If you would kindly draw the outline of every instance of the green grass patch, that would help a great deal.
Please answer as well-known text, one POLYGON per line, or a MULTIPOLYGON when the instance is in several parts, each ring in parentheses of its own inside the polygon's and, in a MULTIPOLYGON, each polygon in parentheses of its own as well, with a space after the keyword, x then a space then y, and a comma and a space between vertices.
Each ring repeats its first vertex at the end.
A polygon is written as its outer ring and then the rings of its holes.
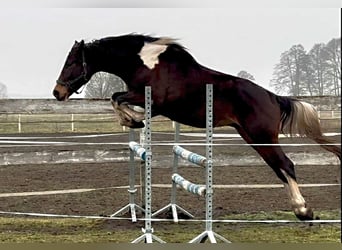
MULTIPOLYGON (((142 235, 141 228, 145 226, 143 222, 133 223, 129 221, 81 219, 55 218, 7 217, 2 217, 0 220, 0 242, 15 243, 57 243, 61 242, 70 243, 126 243, 131 241, 142 235)), ((239 243, 279 242, 294 243, 340 242, 341 228, 340 224, 312 224, 314 225, 296 223, 284 224, 237 223, 213 223, 213 231, 221 235, 232 242, 239 243)), ((181 222, 177 224, 170 222, 153 222, 152 224, 156 235, 168 243, 183 243, 188 242, 204 231, 205 225, 200 222, 181 222)), ((220 219, 266 220, 296 220, 291 212, 261 212, 257 213, 232 214, 220 219)), ((340 219, 339 211, 320 211, 316 213, 323 219, 340 219)))

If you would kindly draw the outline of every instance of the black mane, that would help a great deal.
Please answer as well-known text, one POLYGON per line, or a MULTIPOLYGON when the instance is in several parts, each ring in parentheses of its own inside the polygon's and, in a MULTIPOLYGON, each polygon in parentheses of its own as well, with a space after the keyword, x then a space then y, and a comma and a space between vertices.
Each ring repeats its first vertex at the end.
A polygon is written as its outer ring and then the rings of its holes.
POLYGON ((88 46, 94 45, 97 46, 104 46, 108 48, 113 48, 113 46, 120 46, 129 47, 134 50, 140 50, 146 42, 147 43, 151 43, 160 41, 166 45, 170 45, 170 47, 177 48, 177 49, 186 50, 186 48, 180 44, 176 42, 178 40, 173 38, 165 37, 154 37, 152 36, 133 33, 128 34, 119 36, 113 36, 107 37, 87 43, 88 46))

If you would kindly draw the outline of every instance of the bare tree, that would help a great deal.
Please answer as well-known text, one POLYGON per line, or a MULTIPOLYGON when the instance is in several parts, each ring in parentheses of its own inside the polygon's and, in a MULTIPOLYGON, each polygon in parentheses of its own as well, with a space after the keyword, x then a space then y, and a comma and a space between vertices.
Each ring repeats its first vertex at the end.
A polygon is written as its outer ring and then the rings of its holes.
POLYGON ((273 75, 274 77, 271 82, 271 86, 274 87, 276 92, 282 94, 288 94, 296 96, 300 95, 304 95, 307 88, 303 80, 305 76, 305 69, 304 65, 307 60, 305 51, 303 46, 299 44, 291 47, 290 50, 286 51, 281 54, 280 62, 276 66, 273 75))
POLYGON ((0 99, 3 99, 8 98, 7 92, 7 88, 6 85, 0 82, 0 99))
POLYGON ((94 75, 93 76, 86 86, 85 93, 85 97, 88 98, 99 98, 101 99, 110 98, 114 92, 124 91, 125 89, 125 84, 122 80, 122 79, 112 74, 107 73, 103 72, 99 72, 94 75))
POLYGON ((327 70, 325 60, 322 54, 323 51, 325 46, 323 43, 318 43, 320 44, 315 44, 311 50, 310 49, 309 54, 311 61, 311 67, 313 71, 313 80, 312 84, 314 89, 315 89, 315 94, 321 96, 325 94, 326 94, 325 87, 326 89, 326 83, 325 74, 327 70))
POLYGON ((275 66, 273 75, 274 77, 271 81, 271 86, 274 87, 276 93, 281 94, 298 96, 296 95, 330 95, 341 96, 341 38, 329 40, 328 44, 320 43, 314 45, 307 54, 302 45, 296 45, 291 47, 291 49, 282 53, 280 58, 280 62, 275 66))
POLYGON ((331 40, 330 40, 324 48, 323 53, 324 58, 327 66, 326 76, 330 84, 330 94, 337 96, 341 96, 341 38, 335 38, 331 40))
POLYGON ((244 70, 242 70, 236 75, 239 77, 253 81, 255 81, 255 79, 253 75, 244 70))

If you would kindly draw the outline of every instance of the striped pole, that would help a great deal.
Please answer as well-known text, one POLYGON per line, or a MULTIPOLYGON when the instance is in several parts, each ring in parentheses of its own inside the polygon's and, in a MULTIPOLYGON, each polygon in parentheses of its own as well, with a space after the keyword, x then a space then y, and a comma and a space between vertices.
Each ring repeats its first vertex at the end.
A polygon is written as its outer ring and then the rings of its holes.
POLYGON ((181 147, 177 145, 173 147, 173 153, 177 155, 184 159, 189 161, 197 165, 201 166, 206 167, 207 161, 206 157, 200 155, 192 152, 181 147))
POLYGON ((172 177, 172 181, 181 187, 185 190, 189 192, 200 196, 204 196, 206 192, 206 190, 205 186, 201 185, 195 184, 185 179, 181 176, 178 174, 173 174, 172 177))
MULTIPOLYGON (((171 193, 171 202, 157 211, 153 214, 152 213, 152 217, 156 216, 165 212, 167 212, 171 211, 173 219, 175 223, 178 223, 178 210, 182 213, 190 218, 194 218, 194 216, 189 212, 183 208, 176 204, 177 189, 177 185, 173 180, 172 184, 171 193)), ((173 164, 173 168, 172 172, 173 174, 177 174, 178 164, 178 158, 179 158, 177 154, 172 154, 174 155, 173 164)), ((175 124, 175 143, 179 143, 180 125, 177 121, 175 124)))
POLYGON ((146 152, 145 147, 144 149, 141 145, 134 141, 130 141, 129 144, 129 148, 139 157, 144 161, 146 161, 146 152))

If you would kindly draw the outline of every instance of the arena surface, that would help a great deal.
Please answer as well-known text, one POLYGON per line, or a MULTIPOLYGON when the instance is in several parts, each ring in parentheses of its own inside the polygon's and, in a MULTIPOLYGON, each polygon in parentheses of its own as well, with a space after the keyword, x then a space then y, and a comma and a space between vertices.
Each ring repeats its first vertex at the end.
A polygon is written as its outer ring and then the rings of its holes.
MULTIPOLYGON (((119 157, 100 163, 85 159, 80 162, 74 162, 39 164, 27 164, 5 165, 0 166, 0 211, 25 212, 78 215, 111 215, 129 202, 127 189, 129 172, 128 163, 129 150, 127 149, 128 137, 127 133, 113 135, 101 136, 95 136, 55 135, 26 135, 7 135, 2 137, 1 146, 1 153, 21 154, 27 152, 67 152, 87 150, 92 151, 100 149, 116 153, 119 157), (43 144, 52 141, 67 142, 73 143, 57 145, 43 144), (37 145, 30 144, 26 141, 35 141, 37 145), (13 136, 18 137, 15 144, 13 136), (13 138, 7 140, 3 137, 13 138)), ((295 157, 301 159, 311 155, 322 156, 319 164, 308 159, 302 165, 297 164, 296 171, 299 184, 330 184, 326 186, 314 187, 301 187, 302 193, 308 203, 315 211, 340 209, 340 188, 338 184, 339 164, 330 164, 336 161, 334 156, 317 146, 288 146, 283 149, 295 157)), ((253 164, 248 161, 232 165, 230 159, 237 158, 259 157, 250 147, 236 145, 245 143, 237 138, 224 139, 216 138, 215 143, 232 145, 214 146, 214 185, 260 184, 281 184, 271 169, 262 162, 253 164)), ((249 212, 291 210, 287 196, 283 188, 276 186, 269 188, 258 185, 258 188, 215 186, 214 193, 214 219, 231 214, 249 212)), ((153 185, 152 200, 152 210, 156 211, 170 202, 172 165, 173 159, 172 151, 173 133, 152 133, 153 150, 152 181, 153 185), (162 143, 171 145, 157 145, 162 143)), ((177 204, 189 211, 199 219, 203 219, 205 212, 205 198, 192 195, 180 189, 177 193, 177 204)), ((196 184, 205 184, 204 169, 181 161, 178 173, 196 184)), ((140 206, 143 194, 140 187, 141 179, 140 174, 143 170, 140 161, 136 160, 136 176, 137 190, 136 201, 140 206)), ((313 143, 303 138, 288 139, 281 139, 281 143, 313 143)), ((181 142, 197 142, 204 143, 203 138, 181 136, 181 142)), ((204 146, 189 146, 186 148, 205 155, 204 146)), ((331 137, 340 142, 340 135, 331 137)))

